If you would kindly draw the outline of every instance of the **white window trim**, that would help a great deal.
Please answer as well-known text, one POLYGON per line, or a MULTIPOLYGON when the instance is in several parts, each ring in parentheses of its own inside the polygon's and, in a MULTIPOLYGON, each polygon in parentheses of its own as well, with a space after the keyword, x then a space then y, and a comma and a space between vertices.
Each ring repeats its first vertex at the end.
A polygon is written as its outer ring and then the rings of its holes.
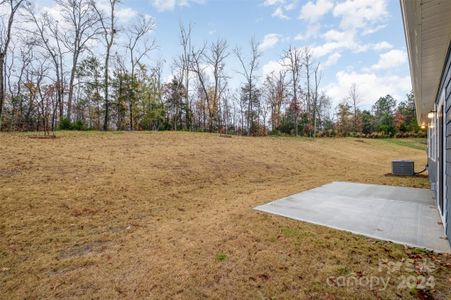
MULTIPOLYGON (((438 108, 443 108, 444 111, 439 111, 436 109, 437 113, 435 118, 436 125, 438 125, 438 117, 440 113, 444 117, 442 118, 443 126, 443 136, 441 137, 443 140, 443 158, 441 162, 443 171, 443 188, 438 187, 438 193, 443 192, 443 212, 440 208, 439 201, 440 194, 437 198, 437 207, 444 226, 444 231, 446 235, 447 224, 446 219, 448 202, 447 195, 447 163, 447 153, 446 149, 447 147, 446 143, 447 141, 446 139, 447 133, 446 131, 447 119, 445 97, 444 89, 440 92, 438 108)), ((439 140, 436 140, 436 158, 438 157, 439 145, 439 140)), ((437 166, 437 182, 439 182, 439 174, 440 166, 437 166)), ((438 131, 436 126, 435 133, 436 131, 435 137, 438 131)))
POLYGON ((437 116, 434 116, 431 120, 428 129, 429 133, 428 144, 429 142, 428 149, 428 155, 433 162, 436 162, 437 160, 437 116))

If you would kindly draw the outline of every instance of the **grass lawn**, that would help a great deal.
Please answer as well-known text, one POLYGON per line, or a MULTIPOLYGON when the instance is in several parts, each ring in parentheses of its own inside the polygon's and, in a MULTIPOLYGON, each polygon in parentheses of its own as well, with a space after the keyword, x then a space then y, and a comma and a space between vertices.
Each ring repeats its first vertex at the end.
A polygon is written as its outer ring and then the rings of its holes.
POLYGON ((451 298, 451 257, 426 252, 255 211, 255 206, 334 181, 348 181, 419 187, 429 187, 426 177, 398 178, 385 176, 390 170, 390 161, 394 159, 414 159, 418 169, 426 163, 426 152, 401 143, 381 140, 276 138, 219 137, 213 134, 189 133, 139 133, 59 132, 57 140, 29 139, 26 134, 0 134, 0 298, 8 299, 81 298, 124 298, 193 299, 206 298, 257 299, 267 298, 358 299, 408 299, 451 298), (371 288, 363 282, 343 285, 338 278, 382 278, 389 281, 386 290, 380 285, 371 288), (423 289, 406 279, 430 275, 433 281, 423 289), (434 267, 429 272, 419 267, 424 262, 434 267), (398 271, 382 267, 401 265, 398 271))
POLYGON ((410 147, 416 149, 427 151, 427 140, 424 138, 405 138, 403 139, 383 139, 387 142, 402 146, 410 147))

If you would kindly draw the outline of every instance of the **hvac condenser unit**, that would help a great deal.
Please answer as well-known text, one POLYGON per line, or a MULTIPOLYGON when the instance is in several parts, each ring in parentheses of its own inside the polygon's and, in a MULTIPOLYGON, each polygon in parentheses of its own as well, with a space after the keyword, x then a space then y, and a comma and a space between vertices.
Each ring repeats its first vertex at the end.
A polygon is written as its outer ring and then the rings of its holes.
POLYGON ((394 160, 396 161, 392 161, 392 174, 396 176, 413 176, 414 174, 414 161, 410 160, 394 160))

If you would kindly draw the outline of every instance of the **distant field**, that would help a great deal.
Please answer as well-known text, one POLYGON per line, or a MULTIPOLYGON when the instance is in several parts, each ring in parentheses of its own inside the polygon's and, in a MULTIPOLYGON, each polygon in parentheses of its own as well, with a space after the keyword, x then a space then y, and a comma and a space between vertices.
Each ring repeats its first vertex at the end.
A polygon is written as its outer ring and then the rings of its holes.
POLYGON ((29 139, 26 134, 0 134, 0 299, 40 298, 129 298, 188 299, 211 298, 264 299, 279 298, 348 299, 430 299, 450 299, 451 256, 427 253, 318 226, 258 212, 251 208, 261 204, 333 181, 348 181, 419 187, 430 187, 426 177, 398 178, 385 176, 390 170, 390 161, 394 159, 413 159, 421 168, 426 162, 426 153, 415 140, 326 139, 221 137, 214 134, 188 133, 138 133, 60 132, 55 140, 29 139), (402 269, 394 275, 385 291, 358 285, 341 287, 338 283, 327 285, 328 278, 340 276, 381 276, 380 262, 410 262, 414 265, 425 259, 434 261, 435 286, 424 291, 414 287, 398 288, 401 276, 417 276, 419 271, 414 269, 402 269))

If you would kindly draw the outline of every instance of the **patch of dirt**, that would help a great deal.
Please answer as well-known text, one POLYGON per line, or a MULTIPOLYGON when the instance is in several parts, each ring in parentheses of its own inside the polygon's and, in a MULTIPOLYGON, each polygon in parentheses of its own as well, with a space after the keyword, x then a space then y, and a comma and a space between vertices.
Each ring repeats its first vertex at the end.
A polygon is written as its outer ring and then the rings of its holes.
POLYGON ((56 135, 40 136, 42 135, 35 136, 37 135, 31 135, 33 136, 28 136, 28 138, 33 139, 56 139, 57 137, 56 135))
POLYGON ((99 253, 105 250, 111 242, 105 241, 97 241, 89 243, 82 245, 76 245, 67 249, 61 250, 58 256, 59 259, 65 259, 75 257, 79 257, 84 256, 90 254, 94 252, 99 253))
POLYGON ((4 169, 0 169, 0 177, 10 177, 20 175, 20 171, 16 170, 10 170, 4 169))

